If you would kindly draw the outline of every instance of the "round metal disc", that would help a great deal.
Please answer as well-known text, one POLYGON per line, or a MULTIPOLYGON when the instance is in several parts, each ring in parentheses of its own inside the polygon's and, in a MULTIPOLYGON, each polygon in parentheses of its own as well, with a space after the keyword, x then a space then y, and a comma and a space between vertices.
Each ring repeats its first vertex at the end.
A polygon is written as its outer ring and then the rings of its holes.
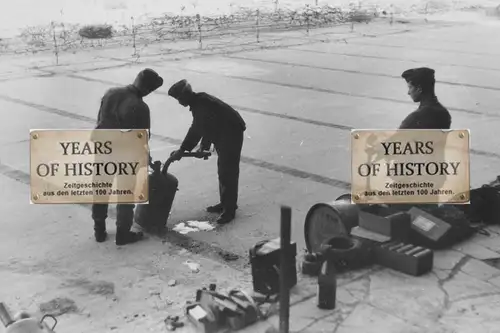
POLYGON ((313 206, 309 211, 306 217, 304 229, 306 246, 308 251, 311 253, 315 253, 320 251, 323 242, 337 236, 348 236, 348 231, 339 214, 330 205, 321 203, 313 206))
POLYGON ((352 197, 350 193, 346 194, 344 194, 340 196, 335 200, 337 201, 346 201, 351 202, 351 197, 352 197))

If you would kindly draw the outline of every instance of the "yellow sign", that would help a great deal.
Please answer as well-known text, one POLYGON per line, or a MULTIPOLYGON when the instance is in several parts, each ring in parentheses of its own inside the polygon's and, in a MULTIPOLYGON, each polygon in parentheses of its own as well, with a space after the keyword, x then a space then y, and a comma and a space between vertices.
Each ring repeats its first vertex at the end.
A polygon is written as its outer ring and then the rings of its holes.
POLYGON ((432 203, 468 203, 470 198, 470 158, 469 154, 470 140, 469 130, 352 130, 351 135, 351 155, 352 159, 351 180, 352 202, 361 204, 432 203))
POLYGON ((147 130, 31 130, 30 135, 30 154, 31 202, 36 204, 109 203, 148 203, 148 168, 149 158, 148 135, 147 130))

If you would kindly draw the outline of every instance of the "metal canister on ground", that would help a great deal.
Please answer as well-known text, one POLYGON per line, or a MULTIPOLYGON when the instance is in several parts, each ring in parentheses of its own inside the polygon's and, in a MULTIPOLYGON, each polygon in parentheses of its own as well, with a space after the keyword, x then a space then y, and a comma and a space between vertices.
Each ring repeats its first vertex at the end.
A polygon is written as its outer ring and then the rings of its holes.
POLYGON ((152 171, 149 175, 149 203, 137 205, 134 215, 134 221, 146 231, 154 233, 160 233, 164 231, 168 220, 175 196, 178 189, 178 180, 176 177, 169 173, 161 171, 161 161, 156 161, 152 166, 152 171))
POLYGON ((328 204, 324 203, 319 203, 312 206, 307 213, 304 225, 304 233, 307 249, 311 253, 316 253, 321 251, 321 245, 326 241, 333 237, 348 236, 351 230, 358 225, 359 217, 359 210, 358 206, 344 200, 332 202, 328 204))
POLYGON ((329 260, 325 260, 322 266, 318 276, 317 306, 318 308, 328 310, 335 309, 336 305, 336 293, 337 287, 336 272, 334 263, 329 260))

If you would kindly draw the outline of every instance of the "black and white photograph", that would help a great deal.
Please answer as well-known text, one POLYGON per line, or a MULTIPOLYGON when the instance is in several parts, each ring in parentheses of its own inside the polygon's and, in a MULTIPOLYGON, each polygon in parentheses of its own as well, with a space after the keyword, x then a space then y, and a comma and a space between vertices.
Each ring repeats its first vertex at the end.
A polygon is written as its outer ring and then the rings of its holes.
POLYGON ((500 139, 500 2, 496 0, 169 0, 3 0, 0 15, 0 235, 0 333, 137 333, 152 332, 205 333, 500 333, 500 139))

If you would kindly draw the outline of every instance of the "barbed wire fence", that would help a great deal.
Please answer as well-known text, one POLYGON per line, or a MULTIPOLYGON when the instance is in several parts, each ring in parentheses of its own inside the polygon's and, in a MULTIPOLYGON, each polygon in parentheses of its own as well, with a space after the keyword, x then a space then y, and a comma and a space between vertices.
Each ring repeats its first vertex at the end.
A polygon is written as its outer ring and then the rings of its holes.
MULTIPOLYGON (((48 26, 29 27, 25 29, 17 40, 1 47, 0 54, 33 54, 43 52, 50 52, 54 54, 56 64, 59 64, 61 56, 65 53, 74 53, 80 50, 97 48, 128 47, 132 49, 131 57, 139 61, 142 50, 153 44, 172 43, 183 41, 197 41, 197 49, 203 50, 205 42, 220 40, 226 37, 230 37, 234 44, 245 41, 258 44, 262 42, 263 34, 284 31, 303 31, 306 36, 314 29, 350 24, 352 32, 357 24, 366 24, 382 13, 377 7, 362 8, 357 4, 344 9, 328 5, 318 6, 318 0, 312 0, 315 5, 306 5, 297 9, 280 8, 279 0, 274 0, 274 9, 241 8, 232 14, 215 16, 185 15, 181 12, 177 15, 166 14, 151 18, 145 23, 136 23, 136 18, 131 17, 129 25, 114 26, 106 25, 81 26, 59 22, 52 22, 48 26)), ((393 19, 391 14, 391 25, 393 19)))

